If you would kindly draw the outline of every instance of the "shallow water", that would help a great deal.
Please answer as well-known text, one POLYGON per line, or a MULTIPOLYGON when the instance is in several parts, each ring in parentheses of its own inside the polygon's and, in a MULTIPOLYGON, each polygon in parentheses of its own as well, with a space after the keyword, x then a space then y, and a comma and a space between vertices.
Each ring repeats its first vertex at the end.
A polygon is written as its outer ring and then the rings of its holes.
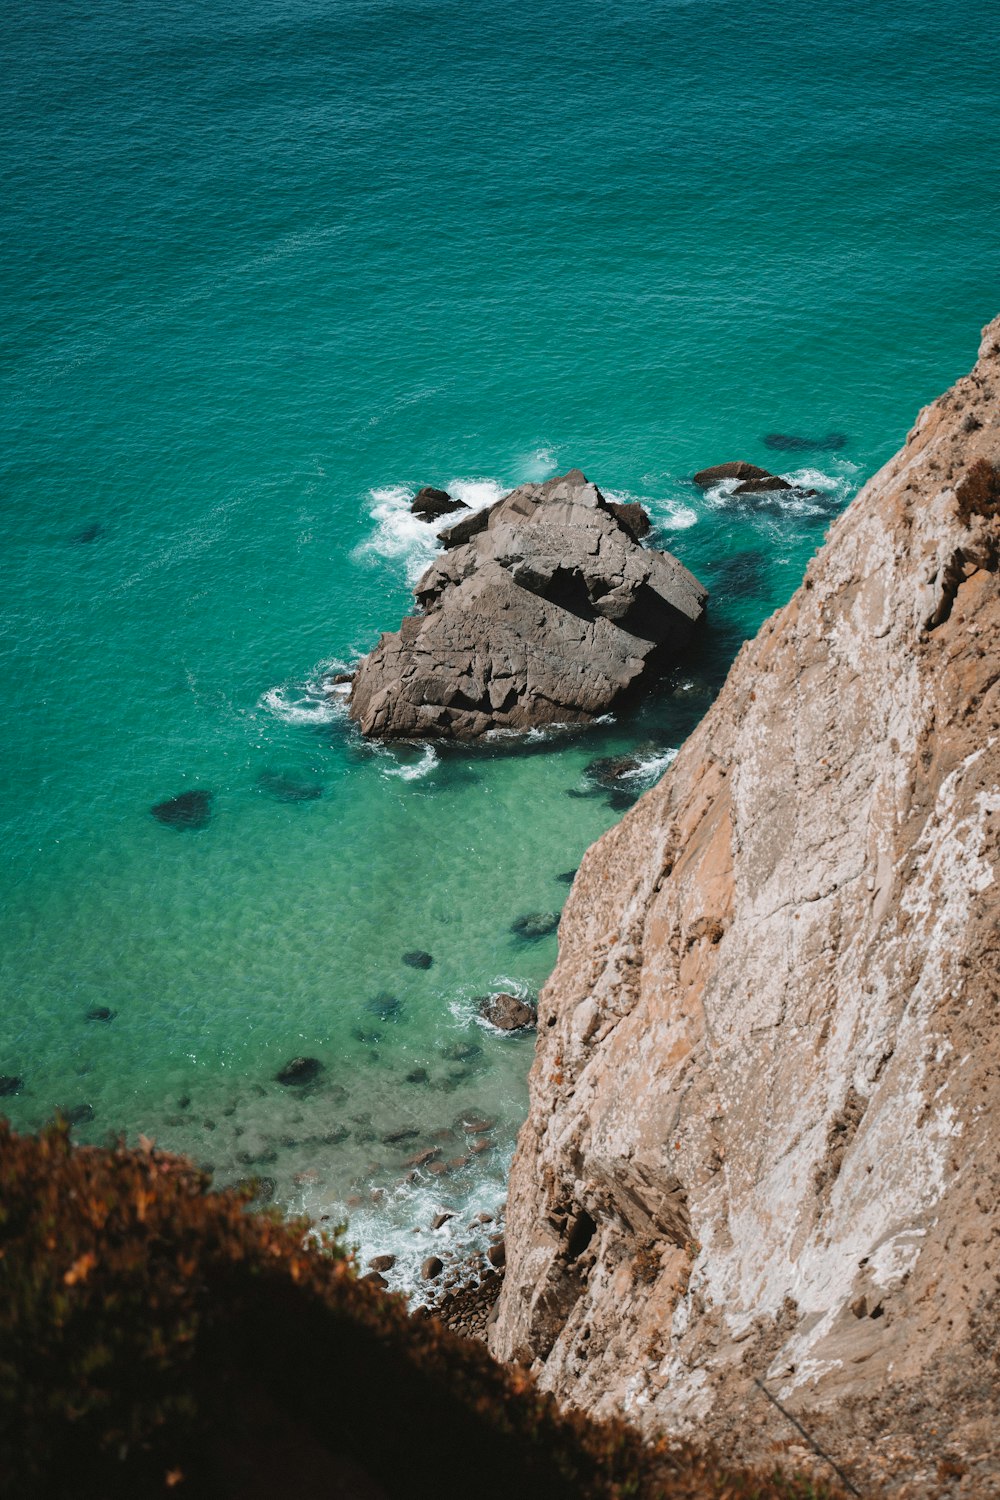
POLYGON ((998 8, 973 4, 944 29, 931 5, 661 3, 472 5, 302 0, 217 6, 73 3, 21 13, 4 31, 6 205, 3 476, 5 773, 0 789, 4 847, 0 1072, 25 1079, 4 1107, 20 1127, 35 1127, 57 1106, 91 1105, 80 1139, 144 1131, 213 1165, 220 1181, 261 1171, 282 1204, 350 1222, 364 1250, 399 1249, 399 1280, 413 1274, 437 1206, 463 1210, 434 1243, 462 1237, 471 1211, 496 1207, 525 1102, 531 1038, 499 1036, 476 1021, 474 997, 501 986, 535 992, 555 962, 555 936, 524 942, 510 928, 523 913, 559 911, 581 853, 623 810, 583 775, 589 760, 642 745, 652 780, 709 703, 738 645, 791 593, 832 517, 899 443, 917 408, 966 367, 997 298, 996 144, 998 8), (712 589, 711 625, 697 651, 638 713, 583 735, 461 754, 365 748, 318 683, 396 625, 435 540, 406 504, 420 483, 441 484, 474 504, 576 464, 615 498, 641 498, 666 544, 712 589), (780 469, 821 494, 742 504, 692 487, 691 472, 732 456, 780 469), (154 820, 151 806, 199 788, 213 794, 207 827, 181 830, 154 820), (302 1092, 273 1082, 276 1070, 297 1054, 321 1058, 323 1078, 302 1092), (406 1158, 438 1145, 449 1173, 407 1179, 406 1158), (495 1120, 488 1148, 468 1156, 465 1122, 495 1120), (425 971, 401 962, 410 949, 433 955, 425 971))

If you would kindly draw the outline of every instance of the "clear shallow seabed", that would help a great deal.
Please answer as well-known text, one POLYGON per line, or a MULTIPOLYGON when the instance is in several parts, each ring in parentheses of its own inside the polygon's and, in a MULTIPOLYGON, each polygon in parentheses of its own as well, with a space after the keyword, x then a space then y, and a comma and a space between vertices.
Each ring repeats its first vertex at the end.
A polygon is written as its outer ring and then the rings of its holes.
POLYGON ((541 3, 505 5, 297 0, 204 5, 71 2, 6 12, 1 150, 5 167, 2 680, 4 724, 0 1070, 25 1082, 2 1106, 20 1128, 36 1127, 58 1106, 91 1105, 79 1139, 143 1131, 214 1166, 218 1181, 264 1172, 282 1205, 349 1221, 363 1252, 397 1249, 404 1283, 430 1245, 462 1240, 471 1212, 497 1206, 525 1101, 531 1038, 497 1036, 476 1021, 474 997, 501 986, 536 991, 555 962, 555 937, 525 943, 510 928, 521 913, 559 910, 583 850, 622 813, 582 775, 591 758, 643 746, 649 784, 710 702, 739 643, 789 596, 833 516, 901 440, 917 408, 971 363, 979 325, 997 310, 1000 6, 971 3, 956 24, 930 4, 541 3), (348 663, 398 621, 435 539, 405 508, 418 484, 445 484, 476 504, 574 465, 616 496, 642 498, 667 544, 712 588, 711 622, 700 648, 641 710, 584 736, 447 754, 366 748, 317 685, 325 668, 348 663), (741 508, 691 486, 693 470, 733 456, 768 465, 819 489, 820 497, 741 508), (445 1163, 467 1157, 465 1121, 495 1120, 489 1147, 441 1177, 406 1181, 405 1158, 439 1144, 445 1163), (214 792, 210 826, 181 833, 153 821, 150 805, 192 787, 214 792), (304 1093, 273 1083, 275 1070, 300 1053, 323 1059, 323 1081, 304 1093), (843 433, 844 445, 776 453, 762 439, 774 430, 812 439, 843 433), (323 794, 280 801, 274 775, 323 794), (437 1237, 425 1227, 440 1206, 462 1211, 437 1237), (401 962, 411 948, 434 955, 427 971, 401 962))

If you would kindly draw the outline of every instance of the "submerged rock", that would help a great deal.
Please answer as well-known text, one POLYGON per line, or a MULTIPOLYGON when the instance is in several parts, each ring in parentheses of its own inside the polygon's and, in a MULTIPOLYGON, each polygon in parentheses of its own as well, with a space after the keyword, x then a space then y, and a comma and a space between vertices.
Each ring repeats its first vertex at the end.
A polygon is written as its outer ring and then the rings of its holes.
POLYGON ((628 754, 618 756, 597 758, 588 763, 584 771, 584 776, 591 782, 605 789, 612 790, 616 789, 623 779, 631 778, 641 769, 642 761, 638 755, 628 754))
POLYGON ((319 800, 324 796, 324 786, 320 783, 303 779, 273 770, 266 770, 261 772, 257 779, 258 786, 261 791, 275 800, 285 803, 298 803, 319 800))
POLYGON ((117 1015, 116 1011, 105 1006, 98 1006, 92 1008, 85 1013, 84 1020, 104 1023, 112 1021, 117 1015))
POLYGON ((425 520, 432 521, 443 515, 460 510, 467 510, 468 506, 463 501, 453 498, 445 491, 427 486, 420 489, 412 501, 411 512, 425 520))
POLYGON ((846 434, 834 432, 822 438, 814 439, 782 433, 768 433, 763 440, 765 445, 773 450, 793 452, 800 452, 810 450, 838 451, 847 445, 848 440, 846 434))
POLYGON ((152 816, 161 823, 179 830, 195 831, 205 828, 211 819, 213 794, 206 789, 191 789, 154 805, 150 808, 152 816))
POLYGON ((91 523, 72 536, 71 541, 77 544, 88 544, 93 542, 104 534, 104 527, 99 523, 91 523))
POLYGON ((433 1255, 427 1257, 423 1262, 421 1266, 421 1278, 425 1280, 432 1280, 438 1278, 444 1269, 443 1261, 437 1256, 433 1255))
POLYGON ((402 1013, 403 1003, 399 998, 387 992, 380 992, 366 1002, 366 1010, 384 1022, 396 1021, 402 1013))
POLYGON ((393 1268, 396 1264, 397 1257, 393 1254, 386 1254, 375 1255, 369 1260, 368 1265, 370 1271, 378 1273, 383 1273, 393 1268))
POLYGON ((0 1075, 0 1097, 9 1097, 15 1095, 20 1092, 23 1087, 24 1081, 22 1077, 15 1075, 0 1075))
POLYGON ((556 880, 563 884, 572 885, 577 873, 577 869, 561 872, 555 876, 556 880))
POLYGON ((411 950, 402 955, 402 962, 412 968, 420 970, 427 970, 433 965, 433 958, 431 954, 422 950, 411 950))
POLYGON ((514 1031, 534 1027, 537 1017, 535 1008, 518 997, 508 993, 499 993, 481 998, 478 1008, 479 1015, 491 1025, 502 1031, 514 1031))
POLYGON ((559 913, 549 912, 535 912, 525 914, 517 918, 511 925, 510 932, 526 940, 536 940, 553 933, 559 927, 559 913))
POLYGON ((357 666, 348 710, 365 735, 382 739, 475 739, 494 729, 524 730, 547 725, 591 722, 683 648, 703 613, 707 591, 671 553, 638 545, 633 533, 640 520, 631 510, 622 518, 578 470, 559 479, 521 486, 492 507, 464 517, 441 536, 448 550, 427 569, 414 592, 422 612, 408 617, 357 666))
POLYGON ((315 1080, 323 1071, 323 1065, 318 1059, 311 1057, 297 1057, 284 1065, 275 1075, 275 1081, 286 1086, 302 1086, 315 1080))
POLYGON ((771 478, 768 470, 743 461, 728 461, 699 471, 693 477, 693 482, 701 488, 708 488, 728 479, 737 479, 743 482, 771 478))

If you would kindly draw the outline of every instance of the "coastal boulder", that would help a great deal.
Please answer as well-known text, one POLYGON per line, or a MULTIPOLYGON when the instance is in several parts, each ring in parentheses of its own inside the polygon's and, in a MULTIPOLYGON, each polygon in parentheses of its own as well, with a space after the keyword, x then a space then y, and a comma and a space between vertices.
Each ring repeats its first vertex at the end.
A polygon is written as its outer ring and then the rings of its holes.
POLYGON ((703 614, 707 591, 675 557, 665 551, 641 547, 635 539, 636 517, 620 518, 597 488, 578 469, 544 484, 523 484, 490 508, 464 516, 441 536, 446 549, 425 572, 414 591, 420 612, 406 618, 397 632, 386 635, 356 669, 348 710, 365 735, 378 739, 478 738, 492 730, 522 731, 554 724, 585 724, 597 719, 646 676, 678 656, 703 614))
POLYGON ((516 996, 505 992, 484 997, 479 1005, 479 1015, 491 1025, 502 1031, 513 1031, 533 1027, 536 1022, 536 1012, 533 1006, 516 996))
POLYGON ((700 470, 693 477, 693 482, 701 488, 708 488, 728 479, 736 479, 742 481, 760 480, 772 477, 767 470, 743 461, 729 461, 700 470))
POLYGON ((468 509, 465 502, 451 497, 446 491, 427 486, 418 491, 411 504, 412 513, 427 521, 433 521, 446 514, 456 511, 468 509))

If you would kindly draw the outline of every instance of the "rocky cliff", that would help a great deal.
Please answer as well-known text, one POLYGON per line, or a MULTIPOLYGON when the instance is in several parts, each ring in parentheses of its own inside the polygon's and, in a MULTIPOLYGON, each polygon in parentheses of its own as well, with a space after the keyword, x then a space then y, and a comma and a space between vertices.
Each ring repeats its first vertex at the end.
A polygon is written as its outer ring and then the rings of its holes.
POLYGON ((986 329, 975 369, 920 415, 901 452, 872 479, 833 528, 796 594, 741 651, 719 698, 661 783, 585 856, 562 919, 559 963, 541 998, 529 1117, 520 1136, 509 1195, 506 1282, 490 1341, 496 1355, 534 1365, 545 1388, 597 1414, 623 1410, 650 1430, 704 1430, 757 1454, 796 1435, 752 1383, 758 1376, 866 1481, 889 1470, 908 1493, 996 1493, 998 1331, 1000 1327, 1000 1044, 996 858, 999 805, 1000 318, 986 329))

